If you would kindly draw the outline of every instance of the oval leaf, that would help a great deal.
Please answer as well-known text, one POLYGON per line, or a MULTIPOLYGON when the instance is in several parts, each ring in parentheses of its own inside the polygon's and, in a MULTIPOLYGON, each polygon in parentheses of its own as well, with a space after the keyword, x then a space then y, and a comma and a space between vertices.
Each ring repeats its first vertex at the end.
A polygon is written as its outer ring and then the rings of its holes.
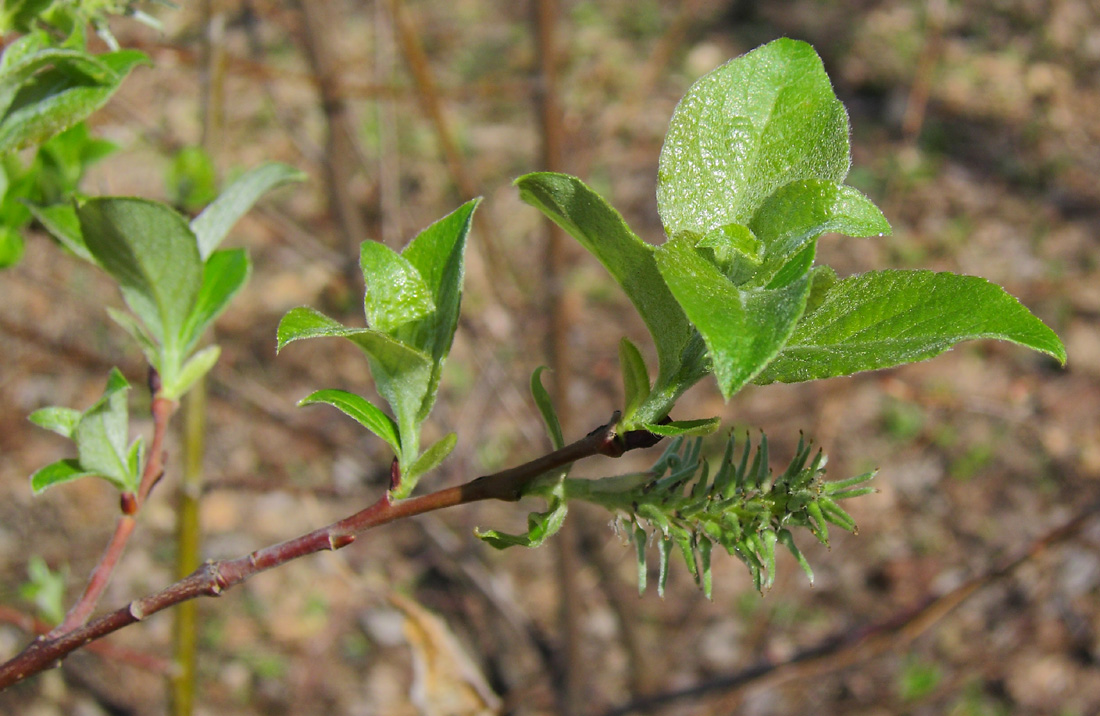
POLYGON ((804 317, 778 356, 757 379, 758 383, 806 381, 889 367, 930 358, 962 341, 987 338, 1010 341, 1050 355, 1065 364, 1065 348, 1055 333, 1000 287, 982 278, 921 270, 883 270, 850 277, 828 286, 818 308, 804 317))
POLYGON ((375 330, 391 334, 399 327, 433 313, 435 306, 431 292, 421 275, 409 261, 385 245, 378 242, 368 240, 362 243, 360 262, 366 286, 364 306, 368 325, 375 330))
POLYGON ((640 405, 649 397, 651 387, 647 370, 643 359, 637 347, 628 338, 624 337, 620 340, 619 354, 624 386, 624 397, 623 420, 624 425, 629 426, 631 418, 640 405))
POLYGON ((657 200, 660 216, 669 237, 687 231, 701 236, 718 227, 730 224, 748 225, 755 211, 774 191, 792 181, 815 178, 841 182, 850 165, 847 116, 842 104, 837 100, 819 57, 809 44, 784 38, 770 43, 725 64, 696 81, 675 109, 659 160, 657 200))

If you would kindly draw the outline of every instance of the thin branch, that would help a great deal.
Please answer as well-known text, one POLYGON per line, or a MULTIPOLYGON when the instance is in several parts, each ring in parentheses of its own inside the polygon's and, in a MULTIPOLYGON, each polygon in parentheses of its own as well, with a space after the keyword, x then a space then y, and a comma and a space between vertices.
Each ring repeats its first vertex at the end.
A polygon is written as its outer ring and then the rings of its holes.
POLYGON ((50 637, 55 638, 72 631, 86 623, 108 583, 115 567, 136 525, 135 515, 163 473, 164 458, 163 451, 163 441, 171 417, 178 405, 173 401, 155 397, 151 407, 154 424, 154 431, 148 459, 145 466, 136 498, 132 493, 123 493, 122 500, 123 515, 118 519, 115 531, 104 553, 91 573, 82 595, 69 611, 62 623, 50 632, 50 637))
POLYGON ((19 654, 0 666, 0 690, 60 663, 66 656, 98 639, 165 609, 201 596, 217 596, 261 572, 316 552, 340 549, 354 542, 361 533, 396 520, 441 509, 484 500, 518 501, 541 475, 585 458, 600 455, 618 457, 628 450, 653 445, 660 438, 643 431, 632 431, 620 436, 616 431, 618 413, 610 421, 576 442, 517 467, 477 478, 462 485, 399 501, 392 501, 385 495, 372 505, 346 518, 293 539, 263 548, 236 559, 208 562, 187 577, 158 592, 133 601, 124 607, 59 636, 38 638, 19 654))
POLYGON ((903 611, 886 620, 827 639, 815 646, 802 651, 783 662, 764 661, 736 673, 705 681, 690 687, 642 697, 605 712, 602 716, 623 716, 636 713, 652 713, 676 703, 690 702, 711 694, 732 694, 752 687, 771 686, 797 679, 806 679, 836 671, 906 645, 925 633, 962 603, 985 588, 1010 576, 1022 565, 1054 546, 1075 537, 1100 511, 1100 501, 1086 508, 1063 524, 1051 530, 1030 544, 1020 555, 996 568, 979 575, 938 597, 928 597, 920 605, 903 611))

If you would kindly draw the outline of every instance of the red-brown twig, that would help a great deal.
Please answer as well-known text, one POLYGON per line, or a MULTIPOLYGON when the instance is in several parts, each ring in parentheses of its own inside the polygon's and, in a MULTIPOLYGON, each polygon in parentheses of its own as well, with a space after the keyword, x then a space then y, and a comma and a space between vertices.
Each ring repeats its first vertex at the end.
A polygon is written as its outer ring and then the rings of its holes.
POLYGON ((154 431, 147 463, 144 469, 136 497, 130 493, 123 493, 122 504, 123 515, 119 517, 115 530, 101 558, 92 571, 82 595, 69 611, 63 621, 49 633, 48 638, 57 638, 85 624, 93 611, 109 581, 115 567, 136 525, 135 515, 163 473, 164 460, 163 441, 171 417, 177 406, 176 402, 155 396, 150 410, 154 420, 154 431))
POLYGON ((202 596, 217 596, 261 572, 316 552, 340 549, 352 543, 363 532, 396 520, 440 509, 485 500, 518 501, 536 479, 547 472, 595 455, 618 457, 628 450, 653 445, 659 438, 643 431, 630 432, 620 436, 616 432, 617 413, 611 421, 573 443, 522 465, 432 493, 394 502, 384 496, 372 505, 346 518, 296 538, 258 550, 237 559, 208 562, 187 577, 154 594, 132 601, 126 606, 58 636, 39 637, 19 654, 0 666, 0 690, 59 663, 70 653, 118 630, 174 605, 202 596))

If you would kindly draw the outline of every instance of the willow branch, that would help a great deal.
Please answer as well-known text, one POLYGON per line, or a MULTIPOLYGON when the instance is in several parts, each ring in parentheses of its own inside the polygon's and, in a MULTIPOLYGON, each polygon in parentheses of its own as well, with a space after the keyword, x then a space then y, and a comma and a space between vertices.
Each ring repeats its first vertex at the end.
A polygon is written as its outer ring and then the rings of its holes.
POLYGON ((364 532, 396 520, 445 508, 486 500, 518 501, 539 477, 547 472, 596 455, 618 457, 628 450, 654 445, 660 438, 645 431, 634 431, 621 435, 616 432, 617 412, 610 421, 576 442, 517 467, 477 478, 464 484, 413 498, 391 501, 386 494, 372 505, 343 519, 293 539, 263 548, 236 559, 207 562, 190 575, 160 591, 133 601, 123 607, 63 634, 38 638, 20 653, 0 666, 0 690, 48 668, 56 666, 69 654, 101 638, 165 609, 202 596, 215 597, 261 572, 317 552, 340 549, 352 543, 364 532))
POLYGON ((113 572, 136 525, 135 515, 163 473, 164 465, 163 444, 168 425, 177 405, 174 401, 155 396, 151 408, 154 424, 154 431, 148 460, 145 466, 136 496, 131 493, 122 493, 122 513, 117 522, 115 530, 103 554, 91 573, 82 595, 69 611, 63 621, 50 632, 50 637, 58 637, 74 630, 86 623, 107 585, 113 572))

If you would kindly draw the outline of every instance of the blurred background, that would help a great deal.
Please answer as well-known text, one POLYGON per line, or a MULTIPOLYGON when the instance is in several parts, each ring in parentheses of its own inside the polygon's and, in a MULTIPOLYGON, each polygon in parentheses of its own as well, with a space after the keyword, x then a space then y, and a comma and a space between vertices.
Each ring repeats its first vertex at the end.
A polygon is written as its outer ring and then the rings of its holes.
MULTIPOLYGON (((554 248, 538 212, 520 203, 510 182, 521 173, 552 167, 578 175, 605 196, 648 242, 664 241, 654 197, 658 154, 672 109, 693 80, 727 60, 782 35, 813 43, 851 116, 853 168, 848 180, 882 207, 895 233, 880 239, 823 238, 818 257, 843 275, 884 267, 924 267, 980 275, 1003 285, 1063 336, 1070 358, 1064 371, 1044 356, 1004 343, 970 343, 925 364, 804 385, 749 387, 725 405, 708 378, 677 405, 677 419, 722 415, 724 428, 767 432, 776 466, 786 464, 802 431, 829 454, 833 478, 879 468, 878 493, 848 503, 861 532, 835 535, 830 550, 798 539, 817 575, 812 587, 789 555, 780 556, 776 585, 761 597, 736 559, 715 556, 713 601, 705 600, 682 564, 673 564, 665 597, 637 593, 634 557, 598 510, 572 509, 567 535, 537 550, 493 551, 473 537, 473 527, 521 531, 530 505, 477 504, 383 527, 343 551, 301 559, 198 606, 199 714, 636 713, 717 714, 1094 714, 1100 710, 1100 520, 1092 519, 1047 551, 1033 543, 1100 498, 1100 5, 1090 0, 1001 0, 997 2, 636 0, 300 2, 208 0, 157 11, 162 33, 123 18, 111 25, 120 42, 152 56, 88 124, 121 149, 95 165, 82 186, 89 194, 140 195, 200 208, 218 178, 273 159, 308 171, 312 182, 280 190, 240 223, 228 243, 249 247, 253 278, 215 328, 223 356, 210 378, 202 519, 205 557, 233 557, 323 525, 373 501, 384 489, 388 463, 378 441, 333 409, 293 407, 319 387, 371 391, 366 363, 350 344, 310 340, 275 355, 275 327, 285 310, 308 304, 351 323, 363 320, 357 244, 371 238, 396 248, 470 196, 485 196, 471 237, 463 316, 426 441, 457 430, 458 449, 420 488, 435 489, 525 461, 549 449, 526 386, 532 369, 552 363, 569 440, 605 422, 621 400, 616 342, 629 334, 655 366, 645 327, 600 265, 567 238, 554 248), (752 677, 753 666, 788 662, 823 645, 834 651, 752 677), (913 612, 953 588, 967 600, 913 612), (1032 555, 1009 574, 996 571, 1022 553, 1032 555)), ((32 554, 67 572, 68 602, 75 597, 113 529, 118 499, 108 485, 84 480, 32 498, 27 477, 39 466, 68 455, 68 444, 25 421, 29 411, 51 404, 87 407, 100 393, 112 364, 142 386, 143 358, 100 307, 122 303, 100 274, 32 231, 24 260, 0 278, 0 605, 32 613, 20 593, 32 554)), ((164 613, 109 638, 127 657, 76 653, 59 669, 0 693, 0 712, 15 714, 163 714, 172 618, 164 613)), ((173 437, 168 470, 102 603, 112 607, 171 583, 180 450, 173 437)), ((600 476, 648 467, 661 449, 583 463, 572 474, 600 476)), ((16 624, 0 623, 0 655, 13 655, 29 638, 16 624)), ((148 430, 148 398, 133 391, 135 425, 148 430)))

